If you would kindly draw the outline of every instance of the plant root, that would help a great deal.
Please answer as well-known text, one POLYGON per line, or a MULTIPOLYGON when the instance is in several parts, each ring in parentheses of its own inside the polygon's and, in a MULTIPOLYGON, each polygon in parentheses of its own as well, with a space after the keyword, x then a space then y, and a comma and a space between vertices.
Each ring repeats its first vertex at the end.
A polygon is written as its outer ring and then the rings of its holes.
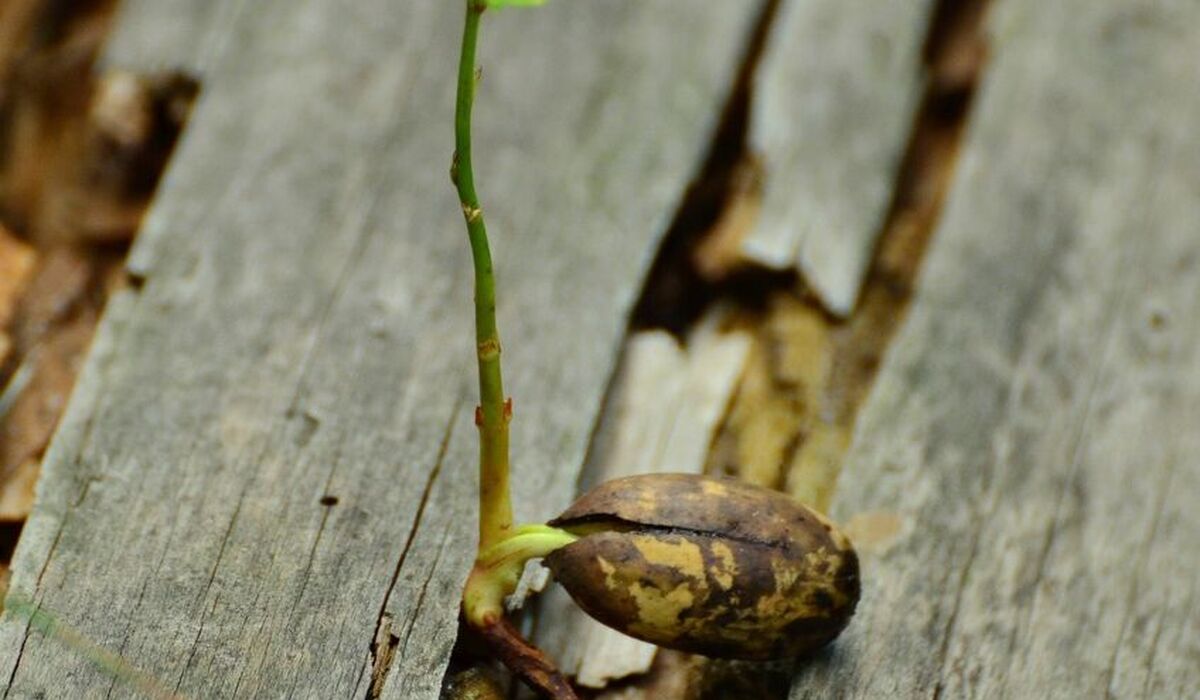
POLYGON ((487 644, 493 655, 530 687, 548 700, 579 700, 578 696, 566 678, 542 651, 522 637, 515 627, 504 616, 475 628, 487 644))

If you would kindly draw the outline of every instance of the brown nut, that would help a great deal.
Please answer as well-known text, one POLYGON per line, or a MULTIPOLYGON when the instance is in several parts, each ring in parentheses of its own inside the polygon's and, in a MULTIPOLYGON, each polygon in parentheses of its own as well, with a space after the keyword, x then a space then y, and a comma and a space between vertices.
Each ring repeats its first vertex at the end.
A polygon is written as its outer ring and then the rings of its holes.
POLYGON ((850 541, 827 520, 785 494, 735 481, 677 474, 652 474, 613 480, 589 492, 549 524, 581 535, 580 539, 551 553, 544 561, 582 609, 602 622, 632 636, 666 647, 717 657, 755 659, 794 657, 814 650, 833 640, 846 627, 860 596, 859 563, 850 541))

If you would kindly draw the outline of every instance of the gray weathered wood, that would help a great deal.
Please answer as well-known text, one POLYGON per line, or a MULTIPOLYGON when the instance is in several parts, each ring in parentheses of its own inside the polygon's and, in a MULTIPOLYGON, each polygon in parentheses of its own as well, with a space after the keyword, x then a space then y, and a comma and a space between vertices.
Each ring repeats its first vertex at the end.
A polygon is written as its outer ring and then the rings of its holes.
POLYGON ((779 269, 798 266, 827 309, 840 316, 852 311, 876 240, 889 206, 896 177, 923 86, 921 50, 934 4, 933 0, 903 0, 888 2, 829 0, 783 0, 757 74, 749 146, 762 157, 765 171, 762 212, 758 225, 743 242, 743 251, 750 258, 779 269))
MULTIPOLYGON (((315 0, 263 0, 211 16, 217 49, 205 60, 203 92, 129 265, 144 284, 116 297, 45 466, 39 501, 14 560, 12 593, 31 597, 68 626, 190 697, 366 697, 376 670, 389 671, 376 686, 386 698, 435 698, 455 634, 460 588, 474 552, 474 454, 469 262, 460 215, 447 176, 461 3, 315 0)), ((485 19, 477 136, 479 181, 494 235, 510 392, 516 397, 514 446, 518 515, 541 520, 569 502, 640 278, 704 152, 760 4, 755 0, 719 4, 695 13, 686 1, 615 0, 497 13, 485 19)), ((0 624, 0 674, 7 698, 127 696, 130 691, 9 611, 0 624)))
POLYGON ((791 697, 878 698, 882 697, 1141 698, 1194 697, 1200 685, 1200 515, 1195 506, 1200 487, 1200 202, 1200 62, 1200 7, 1190 2, 1009 0, 994 6, 992 56, 943 224, 937 232, 909 321, 894 345, 861 421, 833 510, 842 521, 857 513, 894 513, 905 523, 894 544, 864 559, 864 595, 859 614, 836 647, 802 669, 791 697))
POLYGON ((233 35, 225 31, 236 22, 235 16, 250 3, 245 0, 123 0, 119 4, 108 44, 100 61, 102 66, 142 71, 181 70, 198 77, 207 74, 214 60, 226 49, 225 44, 233 35))

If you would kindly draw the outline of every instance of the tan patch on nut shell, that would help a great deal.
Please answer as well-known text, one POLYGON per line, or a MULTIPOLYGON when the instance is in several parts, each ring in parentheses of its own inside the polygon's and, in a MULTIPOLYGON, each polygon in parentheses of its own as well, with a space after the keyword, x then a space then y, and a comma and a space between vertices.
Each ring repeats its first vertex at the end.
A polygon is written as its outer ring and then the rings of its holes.
POLYGON ((709 574, 722 588, 727 589, 731 588, 738 573, 738 567, 734 553, 724 542, 716 541, 709 546, 715 562, 709 569, 709 574))
POLYGON ((632 536, 633 545, 648 564, 669 567, 687 578, 704 580, 704 559, 699 545, 683 537, 666 538, 641 534, 632 536))
POLYGON ((589 493, 553 523, 579 534, 580 539, 546 558, 557 579, 583 608, 606 624, 647 641, 677 649, 733 658, 762 659, 798 655, 822 646, 838 634, 852 615, 859 593, 857 559, 847 538, 825 518, 785 495, 735 482, 671 475, 656 475, 610 482, 589 493))

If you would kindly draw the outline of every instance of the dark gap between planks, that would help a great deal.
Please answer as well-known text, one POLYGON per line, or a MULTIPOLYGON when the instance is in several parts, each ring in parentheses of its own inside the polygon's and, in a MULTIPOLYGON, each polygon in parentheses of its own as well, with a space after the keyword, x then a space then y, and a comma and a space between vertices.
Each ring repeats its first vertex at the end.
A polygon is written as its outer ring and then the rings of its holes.
MULTIPOLYGON (((988 0, 939 0, 932 16, 922 53, 928 79, 893 189, 892 200, 875 248, 858 308, 848 319, 835 319, 806 289, 798 272, 742 264, 715 278, 698 269, 696 252, 738 195, 738 175, 754 167, 754 155, 747 150, 747 126, 752 100, 753 75, 778 3, 769 1, 747 47, 745 60, 700 174, 689 188, 656 258, 630 322, 630 332, 664 328, 682 341, 692 326, 717 302, 732 303, 752 326, 761 323, 774 298, 787 295, 820 316, 840 355, 832 387, 844 395, 840 410, 851 423, 866 399, 886 348, 905 317, 922 261, 935 228, 953 176, 958 150, 986 55, 983 26, 988 0)), ((791 675, 789 665, 757 665, 708 659, 667 651, 659 653, 649 674, 615 683, 593 697, 668 698, 684 693, 688 698, 787 697, 791 675)))
POLYGON ((750 158, 747 141, 754 77, 764 51, 769 30, 778 13, 780 0, 767 0, 747 43, 743 60, 700 171, 686 192, 648 273, 646 282, 633 311, 630 326, 632 331, 662 328, 682 340, 707 309, 719 299, 730 299, 747 308, 761 308, 771 291, 795 288, 799 282, 795 271, 773 271, 765 269, 735 270, 719 282, 709 282, 695 264, 694 253, 729 205, 738 187, 738 179, 750 158))
MULTIPOLYGON (((37 171, 10 172, 14 124, 22 100, 32 100, 44 122, 37 131, 48 136, 46 149, 62 141, 61 135, 92 130, 86 107, 98 87, 93 65, 115 5, 111 0, 45 0, 22 38, 23 48, 8 65, 0 65, 0 219, 25 241, 40 243, 44 233, 27 202, 12 202, 7 196, 11 178, 30 178, 42 198, 67 182, 54 182, 55 168, 71 172, 107 195, 132 199, 138 217, 151 197, 187 115, 178 110, 180 101, 189 105, 198 87, 194 81, 178 75, 145 78, 155 125, 145 141, 132 145, 116 143, 72 153, 53 153, 37 171), (59 71, 53 80, 37 82, 38 71, 59 71)), ((875 326, 873 353, 880 354, 902 318, 952 172, 957 143, 967 119, 983 54, 980 27, 987 0, 940 0, 924 50, 931 79, 913 130, 909 147, 866 285, 862 306, 850 320, 839 322, 827 316, 830 325, 851 325, 866 314, 875 326), (895 222, 916 210, 919 225, 899 228, 895 222), (919 193, 933 180, 937 193, 932 199, 919 193)), ((762 312, 771 296, 781 293, 805 296, 798 273, 743 266, 714 282, 696 269, 693 253, 730 203, 739 169, 750 159, 746 139, 753 76, 779 2, 768 0, 748 44, 743 64, 700 173, 688 190, 654 262, 630 322, 631 330, 663 328, 680 338, 717 301, 730 301, 750 314, 762 312)), ((112 241, 75 240, 69 242, 86 261, 92 278, 80 303, 97 313, 114 288, 105 283, 112 271, 121 269, 131 238, 112 241)), ((734 672, 701 670, 703 695, 710 697, 744 689, 734 672)), ((23 347, 18 342, 16 355, 0 363, 0 384, 8 380, 20 365, 23 347)), ((4 524, 6 539, 15 542, 20 522, 4 524)), ((333 506, 337 499, 329 496, 321 505, 333 506)), ((123 283, 138 287, 141 280, 125 279, 123 283)), ((14 13, 17 1, 3 11, 14 13)))

